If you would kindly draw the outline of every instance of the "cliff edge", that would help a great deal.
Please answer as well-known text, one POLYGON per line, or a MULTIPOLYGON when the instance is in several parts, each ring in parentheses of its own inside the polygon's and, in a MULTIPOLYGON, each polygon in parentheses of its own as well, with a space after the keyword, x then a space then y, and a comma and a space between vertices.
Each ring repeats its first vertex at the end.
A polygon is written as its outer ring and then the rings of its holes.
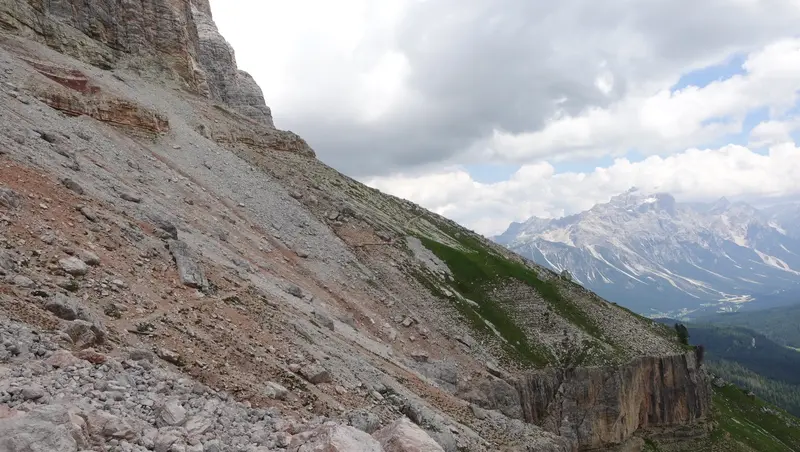
POLYGON ((582 448, 597 449, 623 444, 637 433, 653 432, 680 426, 699 426, 702 433, 703 424, 710 419, 711 405, 711 391, 705 374, 697 360, 694 352, 684 354, 656 357, 642 357, 620 367, 583 367, 571 369, 545 369, 528 373, 521 378, 518 386, 524 419, 572 440, 582 448))

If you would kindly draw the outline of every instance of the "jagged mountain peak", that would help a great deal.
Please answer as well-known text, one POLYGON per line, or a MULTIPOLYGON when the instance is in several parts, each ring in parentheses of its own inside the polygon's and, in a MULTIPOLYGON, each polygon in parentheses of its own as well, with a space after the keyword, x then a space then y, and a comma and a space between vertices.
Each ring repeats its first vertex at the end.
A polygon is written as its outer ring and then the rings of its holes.
POLYGON ((612 197, 608 203, 604 204, 598 204, 595 208, 602 211, 610 208, 617 209, 622 209, 628 212, 639 213, 655 212, 662 211, 670 214, 674 213, 676 201, 674 197, 668 193, 658 192, 650 193, 633 188, 619 195, 612 197))
POLYGON ((709 209, 710 212, 722 212, 728 209, 732 204, 730 200, 729 201, 727 197, 723 196, 712 204, 709 209))
POLYGON ((670 312, 677 308, 693 309, 702 304, 726 304, 733 300, 739 302, 753 299, 769 289, 777 289, 798 280, 800 273, 800 243, 793 232, 799 228, 785 217, 771 216, 747 203, 724 198, 712 203, 680 203, 669 193, 652 193, 633 188, 580 214, 553 220, 532 219, 496 238, 499 243, 557 271, 568 269, 577 281, 614 300, 643 312, 670 312))

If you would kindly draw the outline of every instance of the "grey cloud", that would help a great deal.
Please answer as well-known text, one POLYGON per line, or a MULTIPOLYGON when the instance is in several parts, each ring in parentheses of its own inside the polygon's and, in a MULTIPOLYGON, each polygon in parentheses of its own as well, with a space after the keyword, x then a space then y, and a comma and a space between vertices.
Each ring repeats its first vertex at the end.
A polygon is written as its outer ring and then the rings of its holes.
POLYGON ((572 115, 592 106, 605 106, 624 95, 631 85, 677 76, 684 68, 724 57, 727 53, 762 45, 769 40, 794 34, 800 11, 788 1, 674 0, 626 1, 565 0, 561 1, 501 0, 442 0, 415 2, 406 13, 393 46, 407 56, 411 67, 410 88, 424 103, 406 102, 376 123, 364 124, 353 118, 302 109, 303 114, 276 111, 276 121, 307 138, 322 159, 352 176, 363 177, 466 159, 465 150, 496 128, 515 133, 540 130, 544 122, 559 110, 572 115), (614 90, 606 96, 594 85, 597 78, 605 69, 614 75, 614 90))

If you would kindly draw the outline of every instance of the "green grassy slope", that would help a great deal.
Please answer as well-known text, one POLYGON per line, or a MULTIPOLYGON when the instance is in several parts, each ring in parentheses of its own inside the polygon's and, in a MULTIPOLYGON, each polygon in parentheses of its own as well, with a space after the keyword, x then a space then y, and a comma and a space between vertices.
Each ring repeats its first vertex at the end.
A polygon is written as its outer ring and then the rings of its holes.
POLYGON ((745 391, 733 385, 728 385, 722 388, 714 388, 713 406, 717 427, 711 436, 712 450, 717 451, 737 450, 767 452, 800 451, 800 420, 784 411, 754 397, 748 396, 745 391))
POLYGON ((716 314, 698 319, 704 322, 727 325, 745 327, 763 334, 779 344, 800 348, 800 305, 794 305, 758 311, 716 314))
MULTIPOLYGON (((430 272, 418 272, 415 276, 433 292, 443 292, 437 288, 449 287, 462 296, 452 298, 458 310, 470 323, 477 333, 500 336, 510 357, 523 366, 540 367, 550 364, 560 364, 548 347, 541 343, 515 319, 511 308, 493 294, 493 289, 504 286, 510 282, 523 284, 534 290, 547 305, 550 311, 580 329, 587 335, 571 358, 571 363, 576 365, 585 364, 589 351, 600 354, 605 361, 619 360, 625 354, 619 349, 625 345, 613 343, 585 309, 566 294, 564 285, 575 285, 554 275, 545 275, 528 265, 521 259, 483 239, 438 220, 434 217, 428 217, 426 223, 438 230, 432 235, 430 230, 410 231, 421 241, 423 245, 445 263, 452 272, 452 279, 444 280, 430 272)), ((654 329, 654 333, 663 335, 670 342, 676 342, 673 332, 668 329, 654 329)), ((632 321, 651 322, 646 319, 626 310, 632 321)), ((596 303, 604 303, 597 297, 596 303)))
POLYGON ((748 396, 747 392, 732 384, 721 387, 714 387, 712 399, 712 419, 710 434, 678 442, 660 440, 646 439, 643 452, 800 452, 800 419, 753 396, 748 396))
POLYGON ((707 363, 712 373, 743 388, 752 391, 761 398, 770 403, 786 410, 796 416, 800 415, 800 385, 788 383, 761 375, 733 361, 716 359, 707 363))

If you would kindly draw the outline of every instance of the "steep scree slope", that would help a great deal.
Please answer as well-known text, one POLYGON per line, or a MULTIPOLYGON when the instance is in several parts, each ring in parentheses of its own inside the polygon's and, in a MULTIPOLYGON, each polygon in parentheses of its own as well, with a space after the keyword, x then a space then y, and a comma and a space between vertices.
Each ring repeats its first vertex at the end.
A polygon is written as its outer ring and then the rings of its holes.
MULTIPOLYGON (((601 414, 578 405, 585 418, 576 428, 591 424, 590 442, 539 421, 554 417, 556 406, 537 405, 541 418, 530 417, 531 394, 548 389, 546 380, 537 388, 533 374, 546 365, 563 372, 562 384, 578 388, 589 383, 587 375, 614 375, 639 363, 681 360, 684 353, 669 328, 637 316, 416 205, 372 190, 320 163, 302 138, 273 128, 254 85, 241 79, 228 45, 215 34, 207 2, 166 1, 26 2, 1 0, 0 5, 0 224, 2 228, 0 311, 3 321, 0 360, 0 429, 18 429, 28 440, 51 429, 74 432, 59 450, 74 450, 86 442, 111 450, 350 450, 346 444, 360 444, 363 450, 391 450, 405 440, 435 441, 444 451, 570 451, 593 447, 631 447, 631 435, 659 422, 632 422, 626 418, 648 410, 622 408, 601 414), (182 372, 187 380, 170 384, 163 372, 182 372), (602 425, 626 425, 614 435, 599 434, 602 425), (394 421, 406 415, 419 430, 394 421)), ((702 430, 709 420, 702 410, 662 420, 702 430)), ((675 367, 675 381, 702 385, 702 369, 675 367)), ((656 392, 697 390, 653 377, 650 388, 656 392)), ((681 413, 684 397, 660 398, 660 408, 681 413)))

